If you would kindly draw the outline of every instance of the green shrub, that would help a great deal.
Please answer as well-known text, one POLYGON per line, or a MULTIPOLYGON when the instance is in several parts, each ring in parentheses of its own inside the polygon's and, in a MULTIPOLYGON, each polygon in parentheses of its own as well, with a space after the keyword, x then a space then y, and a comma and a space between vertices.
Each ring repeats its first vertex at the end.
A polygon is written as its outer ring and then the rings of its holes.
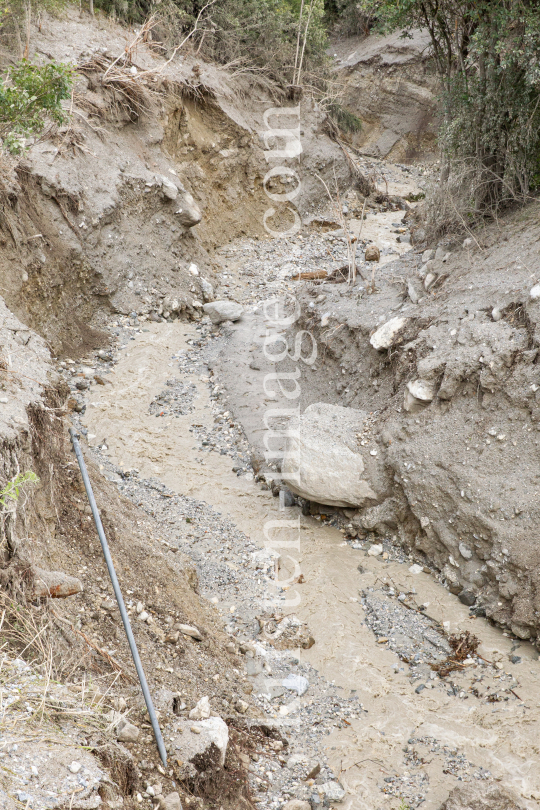
POLYGON ((0 136, 8 150, 15 152, 20 151, 21 138, 41 134, 48 120, 60 124, 64 122, 65 115, 60 102, 70 96, 72 81, 72 67, 63 64, 51 63, 41 67, 30 64, 27 60, 23 60, 17 65, 9 69, 8 73, 0 78, 0 136))
POLYGON ((505 201, 526 197, 540 184, 540 7, 537 0, 439 0, 435 3, 418 0, 359 0, 366 12, 377 15, 380 25, 386 30, 407 29, 422 27, 430 33, 433 56, 442 84, 442 119, 438 139, 447 165, 443 177, 449 178, 455 166, 463 181, 460 185, 463 200, 469 196, 471 211, 478 213, 491 211, 505 201))

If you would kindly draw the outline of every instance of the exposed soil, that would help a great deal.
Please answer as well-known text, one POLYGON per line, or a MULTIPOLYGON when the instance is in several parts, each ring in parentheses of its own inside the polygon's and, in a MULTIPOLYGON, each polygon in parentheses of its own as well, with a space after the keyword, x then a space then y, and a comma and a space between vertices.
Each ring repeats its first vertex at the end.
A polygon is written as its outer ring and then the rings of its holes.
MULTIPOLYGON (((40 476, 1 511, 0 797, 6 808, 156 808, 160 797, 178 791, 184 808, 280 810, 291 799, 347 810, 439 810, 456 785, 512 788, 526 810, 540 806, 538 615, 538 390, 538 205, 532 205, 463 240, 431 246, 440 252, 429 258, 413 211, 437 165, 391 163, 380 158, 433 160, 433 82, 420 37, 407 44, 386 39, 338 46, 351 93, 378 78, 373 98, 362 97, 363 135, 346 151, 332 138, 317 103, 301 98, 301 231, 292 237, 272 239, 261 224, 271 203, 265 192, 264 112, 288 100, 251 76, 233 75, 188 53, 169 65, 147 44, 140 44, 111 87, 107 72, 134 34, 104 19, 89 20, 70 11, 62 21, 46 17, 33 38, 34 58, 74 60, 80 66, 69 125, 29 144, 22 160, 5 159, 0 191, 0 391, 1 487, 30 469, 40 476), (376 498, 362 509, 342 509, 304 500, 283 486, 279 474, 290 410, 319 402, 342 405, 368 413, 358 444, 376 498), (167 747, 167 767, 160 762, 67 430, 77 429, 167 747), (187 765, 175 747, 200 699, 208 697, 211 719, 228 724, 228 747, 223 766, 216 743, 187 765), (277 297, 297 309, 297 319, 274 336, 273 348, 294 343, 298 358, 268 359, 268 312, 277 297), (83 589, 64 600, 32 597, 39 569, 78 578, 83 589), (245 308, 240 321, 214 326, 202 308, 211 298, 237 300, 245 308), (381 324, 403 316, 402 332, 388 350, 377 351, 369 341, 381 324), (136 741, 118 739, 121 715, 135 726, 136 741), (351 243, 359 266, 355 284, 346 278, 351 243), (409 395, 419 381, 433 394, 421 404, 409 395), (276 548, 274 529, 295 553, 276 548), (319 176, 339 201, 331 206, 319 176)), ((284 193, 289 185, 267 180, 267 190, 284 193)), ((290 221, 278 203, 273 225, 290 221)))

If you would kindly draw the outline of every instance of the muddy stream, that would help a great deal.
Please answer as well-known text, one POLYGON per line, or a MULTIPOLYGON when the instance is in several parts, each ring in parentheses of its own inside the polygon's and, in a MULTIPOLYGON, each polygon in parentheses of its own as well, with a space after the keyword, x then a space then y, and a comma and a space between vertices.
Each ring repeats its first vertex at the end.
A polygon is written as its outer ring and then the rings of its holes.
MULTIPOLYGON (((298 652, 326 678, 347 691, 354 690, 369 712, 366 719, 351 719, 350 725, 327 738, 326 755, 349 793, 344 808, 375 808, 382 798, 378 786, 382 775, 402 768, 403 750, 410 738, 435 738, 525 794, 540 798, 539 728, 540 704, 538 655, 527 643, 519 645, 520 666, 508 663, 513 641, 482 619, 471 620, 468 609, 426 573, 410 574, 407 565, 376 559, 351 548, 337 529, 320 525, 316 518, 302 516, 297 506, 286 510, 288 519, 299 519, 301 527, 301 569, 305 582, 297 587, 301 602, 291 610, 307 622, 317 643, 310 649, 298 652), (515 689, 520 699, 494 704, 447 695, 447 691, 430 687, 417 694, 396 654, 382 646, 366 624, 358 590, 386 581, 404 593, 416 590, 416 602, 427 604, 426 612, 451 632, 469 629, 482 639, 481 656, 498 664, 519 679, 515 689)), ((143 478, 159 478, 171 490, 205 501, 227 516, 258 545, 265 546, 264 526, 268 521, 284 519, 278 500, 251 480, 232 473, 230 458, 212 452, 204 464, 194 460, 193 436, 189 431, 191 424, 213 425, 207 381, 187 376, 199 389, 194 411, 186 416, 157 419, 149 413, 149 405, 171 376, 172 356, 188 346, 186 341, 197 334, 192 326, 177 322, 172 324, 152 324, 123 351, 107 385, 91 398, 85 419, 90 439, 106 435, 109 455, 121 468, 137 468, 143 478)), ((437 808, 455 784, 455 776, 445 776, 442 758, 434 755, 423 767, 429 778, 430 790, 424 808, 437 808)), ((226 614, 231 605, 216 605, 226 614)), ((280 578, 287 578, 286 559, 280 578)))
MULTIPOLYGON (((402 563, 371 556, 345 542, 343 533, 314 517, 302 515, 298 506, 280 510, 279 499, 263 489, 248 475, 237 476, 231 469, 231 457, 214 452, 200 455, 191 427, 198 424, 211 431, 214 420, 208 375, 178 371, 177 355, 190 349, 189 340, 201 337, 194 324, 176 321, 172 323, 147 323, 121 351, 105 386, 93 386, 84 420, 90 446, 106 440, 108 457, 122 469, 136 468, 143 479, 158 479, 173 491, 205 502, 234 522, 258 547, 266 546, 264 528, 268 521, 286 519, 300 523, 301 550, 298 556, 304 581, 286 591, 285 597, 300 604, 282 610, 292 612, 307 623, 316 643, 308 650, 298 650, 298 656, 348 695, 354 691, 367 712, 325 737, 328 762, 348 792, 342 806, 346 810, 369 810, 400 805, 380 792, 386 776, 412 769, 427 776, 430 784, 422 808, 436 810, 459 781, 445 766, 448 750, 461 754, 476 767, 485 769, 526 798, 528 809, 540 806, 540 668, 537 651, 524 641, 518 644, 519 663, 510 663, 517 646, 513 639, 481 618, 476 617, 428 573, 410 573, 411 561, 402 563), (414 601, 450 633, 468 630, 481 638, 480 655, 493 666, 471 666, 453 679, 462 683, 463 691, 452 691, 436 677, 419 692, 409 676, 408 666, 369 628, 359 592, 391 584, 395 592, 414 593, 414 601), (197 387, 191 414, 157 418, 148 408, 172 376, 197 387), (469 689, 482 676, 495 686, 502 677, 512 684, 511 698, 495 702, 477 698, 469 689), (411 764, 405 750, 412 737, 424 752, 422 761, 411 764), (439 746, 434 752, 432 742, 437 739, 439 746)), ((247 320, 250 329, 264 333, 262 317, 253 307, 247 320)), ((234 605, 212 598, 226 619, 234 605)), ((282 556, 280 580, 288 577, 286 553, 282 556)), ((264 404, 264 393, 251 387, 252 398, 264 404)), ((247 402, 252 422, 262 419, 247 402)), ((256 572, 245 570, 244 577, 257 577, 256 572)), ((237 384, 247 385, 243 372, 237 384)))

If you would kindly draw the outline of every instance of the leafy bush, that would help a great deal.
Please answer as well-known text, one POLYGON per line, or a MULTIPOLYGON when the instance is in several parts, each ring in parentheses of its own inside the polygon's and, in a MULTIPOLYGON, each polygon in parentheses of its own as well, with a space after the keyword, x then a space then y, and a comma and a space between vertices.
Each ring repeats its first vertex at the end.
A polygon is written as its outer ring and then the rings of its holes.
POLYGON ((49 119, 60 125, 65 121, 65 115, 60 102, 70 96, 72 81, 72 69, 67 65, 52 63, 40 67, 23 60, 16 66, 11 68, 5 76, 0 78, 0 136, 10 151, 20 151, 20 139, 32 135, 40 135, 49 119))

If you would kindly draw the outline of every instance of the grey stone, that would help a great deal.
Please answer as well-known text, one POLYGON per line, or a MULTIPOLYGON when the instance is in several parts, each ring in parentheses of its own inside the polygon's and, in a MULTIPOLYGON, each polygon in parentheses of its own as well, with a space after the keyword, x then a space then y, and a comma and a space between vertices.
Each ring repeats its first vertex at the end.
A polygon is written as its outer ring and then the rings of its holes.
POLYGON ((165 197, 170 200, 173 201, 177 199, 179 192, 178 187, 171 181, 167 178, 163 177, 161 179, 162 191, 165 197))
POLYGON ((473 554, 472 550, 467 546, 463 543, 461 543, 463 542, 459 543, 459 550, 461 555, 464 559, 469 560, 472 558, 473 554))
POLYGON ((182 810, 182 806, 179 794, 177 792, 173 792, 165 797, 160 797, 159 802, 157 806, 157 810, 182 810))
POLYGON ((212 302, 214 299, 214 292, 212 284, 204 278, 200 278, 199 281, 204 300, 206 302, 212 302))
POLYGON ((179 207, 175 212, 181 224, 189 228, 194 226, 200 222, 202 218, 201 211, 190 193, 184 191, 179 198, 179 207))
POLYGON ((346 792, 338 782, 332 781, 323 784, 322 787, 324 794, 325 800, 325 804, 335 802, 342 802, 346 794, 346 792))
POLYGON ((247 711, 249 705, 246 701, 239 699, 235 704, 235 708, 237 712, 241 714, 245 714, 247 711))
POLYGON ((233 301, 223 300, 215 301, 204 304, 203 309, 209 316, 211 320, 214 324, 218 324, 228 320, 232 321, 236 321, 240 319, 243 313, 243 307, 239 304, 233 301))
POLYGON ((287 489, 281 489, 279 494, 280 500, 280 506, 287 508, 295 505, 296 501, 295 496, 287 489))
POLYGON ((458 595, 459 600, 465 605, 470 607, 474 605, 476 601, 476 595, 471 590, 463 589, 458 595))
POLYGON ((116 735, 118 741, 122 742, 133 743, 138 740, 140 732, 139 728, 126 720, 123 719, 118 723, 116 735))
POLYGON ((455 787, 444 803, 440 806, 439 810, 524 810, 524 806, 514 792, 500 784, 483 782, 478 784, 470 783, 455 787))

